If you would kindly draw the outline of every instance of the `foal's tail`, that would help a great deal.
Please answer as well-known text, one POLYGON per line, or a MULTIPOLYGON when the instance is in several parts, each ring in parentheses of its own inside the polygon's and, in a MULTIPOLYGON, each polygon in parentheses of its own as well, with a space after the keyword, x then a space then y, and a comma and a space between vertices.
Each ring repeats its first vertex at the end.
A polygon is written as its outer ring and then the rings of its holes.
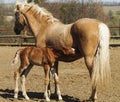
POLYGON ((99 24, 99 43, 95 58, 94 59, 93 67, 92 82, 93 87, 97 87, 96 86, 98 82, 102 83, 99 85, 108 86, 109 86, 111 77, 111 72, 109 62, 109 44, 110 34, 109 29, 104 23, 100 23, 102 24, 99 24))
POLYGON ((19 57, 19 53, 24 49, 20 49, 16 51, 14 58, 12 62, 12 65, 14 65, 18 63, 19 57))

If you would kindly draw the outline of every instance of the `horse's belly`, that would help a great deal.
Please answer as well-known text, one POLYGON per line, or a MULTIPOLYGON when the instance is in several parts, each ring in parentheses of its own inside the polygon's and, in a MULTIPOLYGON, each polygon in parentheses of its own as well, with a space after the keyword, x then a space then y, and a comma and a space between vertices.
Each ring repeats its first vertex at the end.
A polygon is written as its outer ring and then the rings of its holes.
POLYGON ((64 55, 58 58, 59 61, 67 62, 71 62, 79 59, 83 57, 80 53, 79 51, 78 53, 71 55, 73 54, 69 55, 64 55))

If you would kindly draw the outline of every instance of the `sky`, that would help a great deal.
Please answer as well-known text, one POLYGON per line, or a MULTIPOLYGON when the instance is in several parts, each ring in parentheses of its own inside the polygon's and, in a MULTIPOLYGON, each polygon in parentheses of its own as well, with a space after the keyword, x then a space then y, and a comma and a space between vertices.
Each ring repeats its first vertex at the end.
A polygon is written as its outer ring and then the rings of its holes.
MULTIPOLYGON (((0 0, 0 4, 1 2, 8 3, 14 3, 16 1, 14 0, 0 0)), ((113 1, 117 2, 120 2, 120 0, 101 0, 99 1, 110 2, 115 2, 113 1)), ((50 1, 58 1, 56 0, 47 0, 50 1)), ((96 0, 98 1, 100 0, 96 0)))

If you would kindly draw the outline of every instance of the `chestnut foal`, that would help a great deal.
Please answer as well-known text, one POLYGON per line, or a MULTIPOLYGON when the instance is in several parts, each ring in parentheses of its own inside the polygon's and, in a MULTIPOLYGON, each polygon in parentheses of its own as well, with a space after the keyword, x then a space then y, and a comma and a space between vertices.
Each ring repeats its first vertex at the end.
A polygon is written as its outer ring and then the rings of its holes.
MULTIPOLYGON (((57 91, 58 99, 61 100, 62 100, 62 98, 59 86, 59 79, 57 75, 56 70, 54 68, 54 63, 61 54, 65 54, 64 52, 55 50, 55 49, 44 47, 40 48, 34 47, 25 47, 27 48, 17 50, 16 54, 15 55, 14 59, 12 63, 15 64, 18 62, 18 58, 20 57, 20 67, 14 72, 15 88, 14 93, 15 91, 14 98, 18 98, 18 83, 19 77, 21 77, 21 81, 22 93, 25 98, 25 99, 29 100, 29 98, 26 92, 25 83, 25 79, 27 76, 29 72, 33 66, 33 65, 37 65, 42 66, 44 67, 45 77, 45 90, 44 94, 46 101, 50 101, 49 97, 49 93, 48 91, 50 87, 49 84, 49 75, 51 70, 51 74, 52 73, 55 80, 55 82, 57 85, 57 91)), ((71 51, 73 51, 72 48, 71 51)))

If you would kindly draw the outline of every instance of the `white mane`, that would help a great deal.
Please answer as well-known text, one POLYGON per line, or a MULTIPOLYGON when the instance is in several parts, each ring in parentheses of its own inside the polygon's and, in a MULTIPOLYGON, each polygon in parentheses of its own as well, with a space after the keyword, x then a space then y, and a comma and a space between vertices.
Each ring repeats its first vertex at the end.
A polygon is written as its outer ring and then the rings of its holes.
POLYGON ((37 10, 38 14, 40 14, 42 16, 43 15, 45 15, 49 18, 47 19, 49 23, 50 21, 52 23, 56 21, 60 21, 59 20, 53 17, 53 16, 49 11, 42 7, 40 7, 37 5, 33 4, 33 8, 37 10))
MULTIPOLYGON (((52 23, 56 21, 60 21, 59 20, 53 17, 53 16, 49 11, 42 7, 39 7, 36 3, 35 5, 32 1, 32 3, 17 3, 16 6, 18 6, 19 4, 20 10, 21 12, 23 10, 25 6, 28 6, 29 8, 32 7, 35 11, 36 9, 36 13, 40 15, 40 17, 44 15, 45 15, 49 18, 47 20, 48 22, 52 22, 52 23)), ((16 8, 15 11, 17 11, 16 8)))

